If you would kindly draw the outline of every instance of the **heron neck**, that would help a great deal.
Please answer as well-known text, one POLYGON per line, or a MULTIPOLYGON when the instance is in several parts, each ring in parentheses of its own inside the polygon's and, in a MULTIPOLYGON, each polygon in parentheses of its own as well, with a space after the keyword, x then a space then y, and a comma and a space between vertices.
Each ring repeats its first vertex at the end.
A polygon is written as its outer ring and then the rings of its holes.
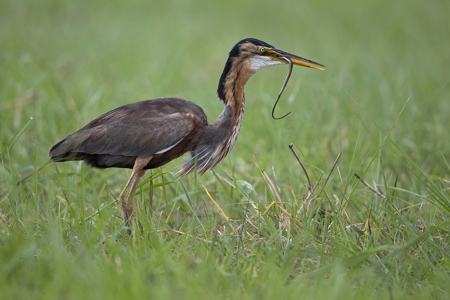
POLYGON ((249 78, 256 72, 252 69, 246 57, 229 57, 227 61, 222 74, 220 78, 217 93, 217 97, 223 102, 225 106, 228 105, 234 110, 239 111, 241 105, 244 105, 244 87, 249 78))
POLYGON ((229 58, 226 65, 223 73, 220 79, 217 95, 220 100, 224 103, 224 108, 217 121, 205 127, 192 153, 192 157, 185 163, 180 176, 184 176, 193 170, 197 164, 197 172, 202 175, 206 170, 210 170, 222 160, 231 151, 235 144, 239 133, 243 117, 245 105, 244 87, 249 78, 254 74, 249 65, 244 60, 237 58, 229 58))
POLYGON ((222 125, 228 125, 230 130, 236 125, 240 126, 245 107, 245 102, 244 87, 248 80, 255 72, 251 67, 245 57, 230 57, 226 64, 220 79, 217 94, 218 98, 224 103, 224 109, 216 122, 222 125))
POLYGON ((212 123, 210 127, 211 132, 214 136, 215 151, 212 155, 214 158, 211 164, 211 168, 225 157, 231 151, 235 144, 241 127, 245 108, 245 103, 244 86, 248 80, 255 72, 245 60, 241 58, 229 58, 226 65, 223 73, 220 79, 218 91, 217 95, 224 104, 224 108, 222 112, 219 116, 216 122, 212 123))

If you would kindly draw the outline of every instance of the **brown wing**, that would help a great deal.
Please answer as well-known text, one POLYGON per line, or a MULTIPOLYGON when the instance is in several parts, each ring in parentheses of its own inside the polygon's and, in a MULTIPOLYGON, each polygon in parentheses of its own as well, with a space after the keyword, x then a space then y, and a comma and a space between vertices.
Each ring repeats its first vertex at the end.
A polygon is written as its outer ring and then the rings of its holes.
MULTIPOLYGON (((162 98, 137 102, 120 107, 106 113, 89 123, 81 129, 63 139, 50 150, 50 155, 53 160, 60 161, 86 159, 88 163, 98 167, 116 166, 118 158, 126 159, 140 157, 148 157, 169 150, 180 142, 194 130, 198 130, 198 124, 207 125, 207 118, 201 107, 190 101, 177 98, 162 98), (86 156, 97 157, 103 157, 105 162, 101 165, 96 165, 87 160, 86 156)), ((191 150, 186 148, 183 152, 191 150)))

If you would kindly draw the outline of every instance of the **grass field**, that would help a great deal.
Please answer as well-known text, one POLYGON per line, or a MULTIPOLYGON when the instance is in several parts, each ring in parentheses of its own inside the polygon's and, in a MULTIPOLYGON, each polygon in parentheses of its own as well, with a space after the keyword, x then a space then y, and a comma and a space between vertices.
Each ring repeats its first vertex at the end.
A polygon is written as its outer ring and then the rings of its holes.
POLYGON ((448 299, 450 295, 449 233, 450 229, 450 67, 449 1, 437 0, 426 4, 422 1, 235 1, 77 1, 55 0, 25 1, 1 0, 0 19, 0 291, 2 299, 448 299), (279 48, 326 65, 325 72, 296 67, 277 109, 278 115, 293 111, 285 120, 272 120, 271 110, 287 71, 287 66, 268 67, 252 77, 246 87, 246 111, 240 136, 231 155, 212 171, 200 177, 175 178, 181 159, 147 173, 135 196, 135 208, 144 230, 127 236, 116 201, 131 171, 118 169, 95 170, 79 162, 51 163, 47 154, 52 145, 102 113, 126 103, 171 95, 192 100, 202 106, 212 123, 223 107, 215 97, 218 80, 231 47, 244 37, 257 37, 279 48), (306 168, 306 175, 290 148, 290 144, 306 168))

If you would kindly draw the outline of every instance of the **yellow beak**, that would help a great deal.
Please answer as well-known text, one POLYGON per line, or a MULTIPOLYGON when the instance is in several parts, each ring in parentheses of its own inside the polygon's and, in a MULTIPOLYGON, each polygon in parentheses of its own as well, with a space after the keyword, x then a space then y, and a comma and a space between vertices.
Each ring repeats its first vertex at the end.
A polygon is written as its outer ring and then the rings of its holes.
POLYGON ((319 63, 313 61, 284 51, 279 49, 273 48, 272 51, 268 53, 271 58, 273 59, 280 60, 289 59, 291 60, 293 64, 301 66, 320 70, 324 70, 325 66, 319 63))

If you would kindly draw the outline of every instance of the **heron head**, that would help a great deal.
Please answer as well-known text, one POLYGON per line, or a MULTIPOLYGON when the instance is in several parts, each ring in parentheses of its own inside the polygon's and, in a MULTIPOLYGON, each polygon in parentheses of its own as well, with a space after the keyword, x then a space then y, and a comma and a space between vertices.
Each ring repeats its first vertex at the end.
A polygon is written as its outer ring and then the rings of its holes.
POLYGON ((230 52, 230 59, 242 58, 246 58, 251 67, 255 72, 262 68, 269 66, 281 64, 286 64, 291 62, 295 65, 321 70, 325 67, 321 64, 305 58, 286 52, 258 39, 248 38, 237 43, 230 52))

